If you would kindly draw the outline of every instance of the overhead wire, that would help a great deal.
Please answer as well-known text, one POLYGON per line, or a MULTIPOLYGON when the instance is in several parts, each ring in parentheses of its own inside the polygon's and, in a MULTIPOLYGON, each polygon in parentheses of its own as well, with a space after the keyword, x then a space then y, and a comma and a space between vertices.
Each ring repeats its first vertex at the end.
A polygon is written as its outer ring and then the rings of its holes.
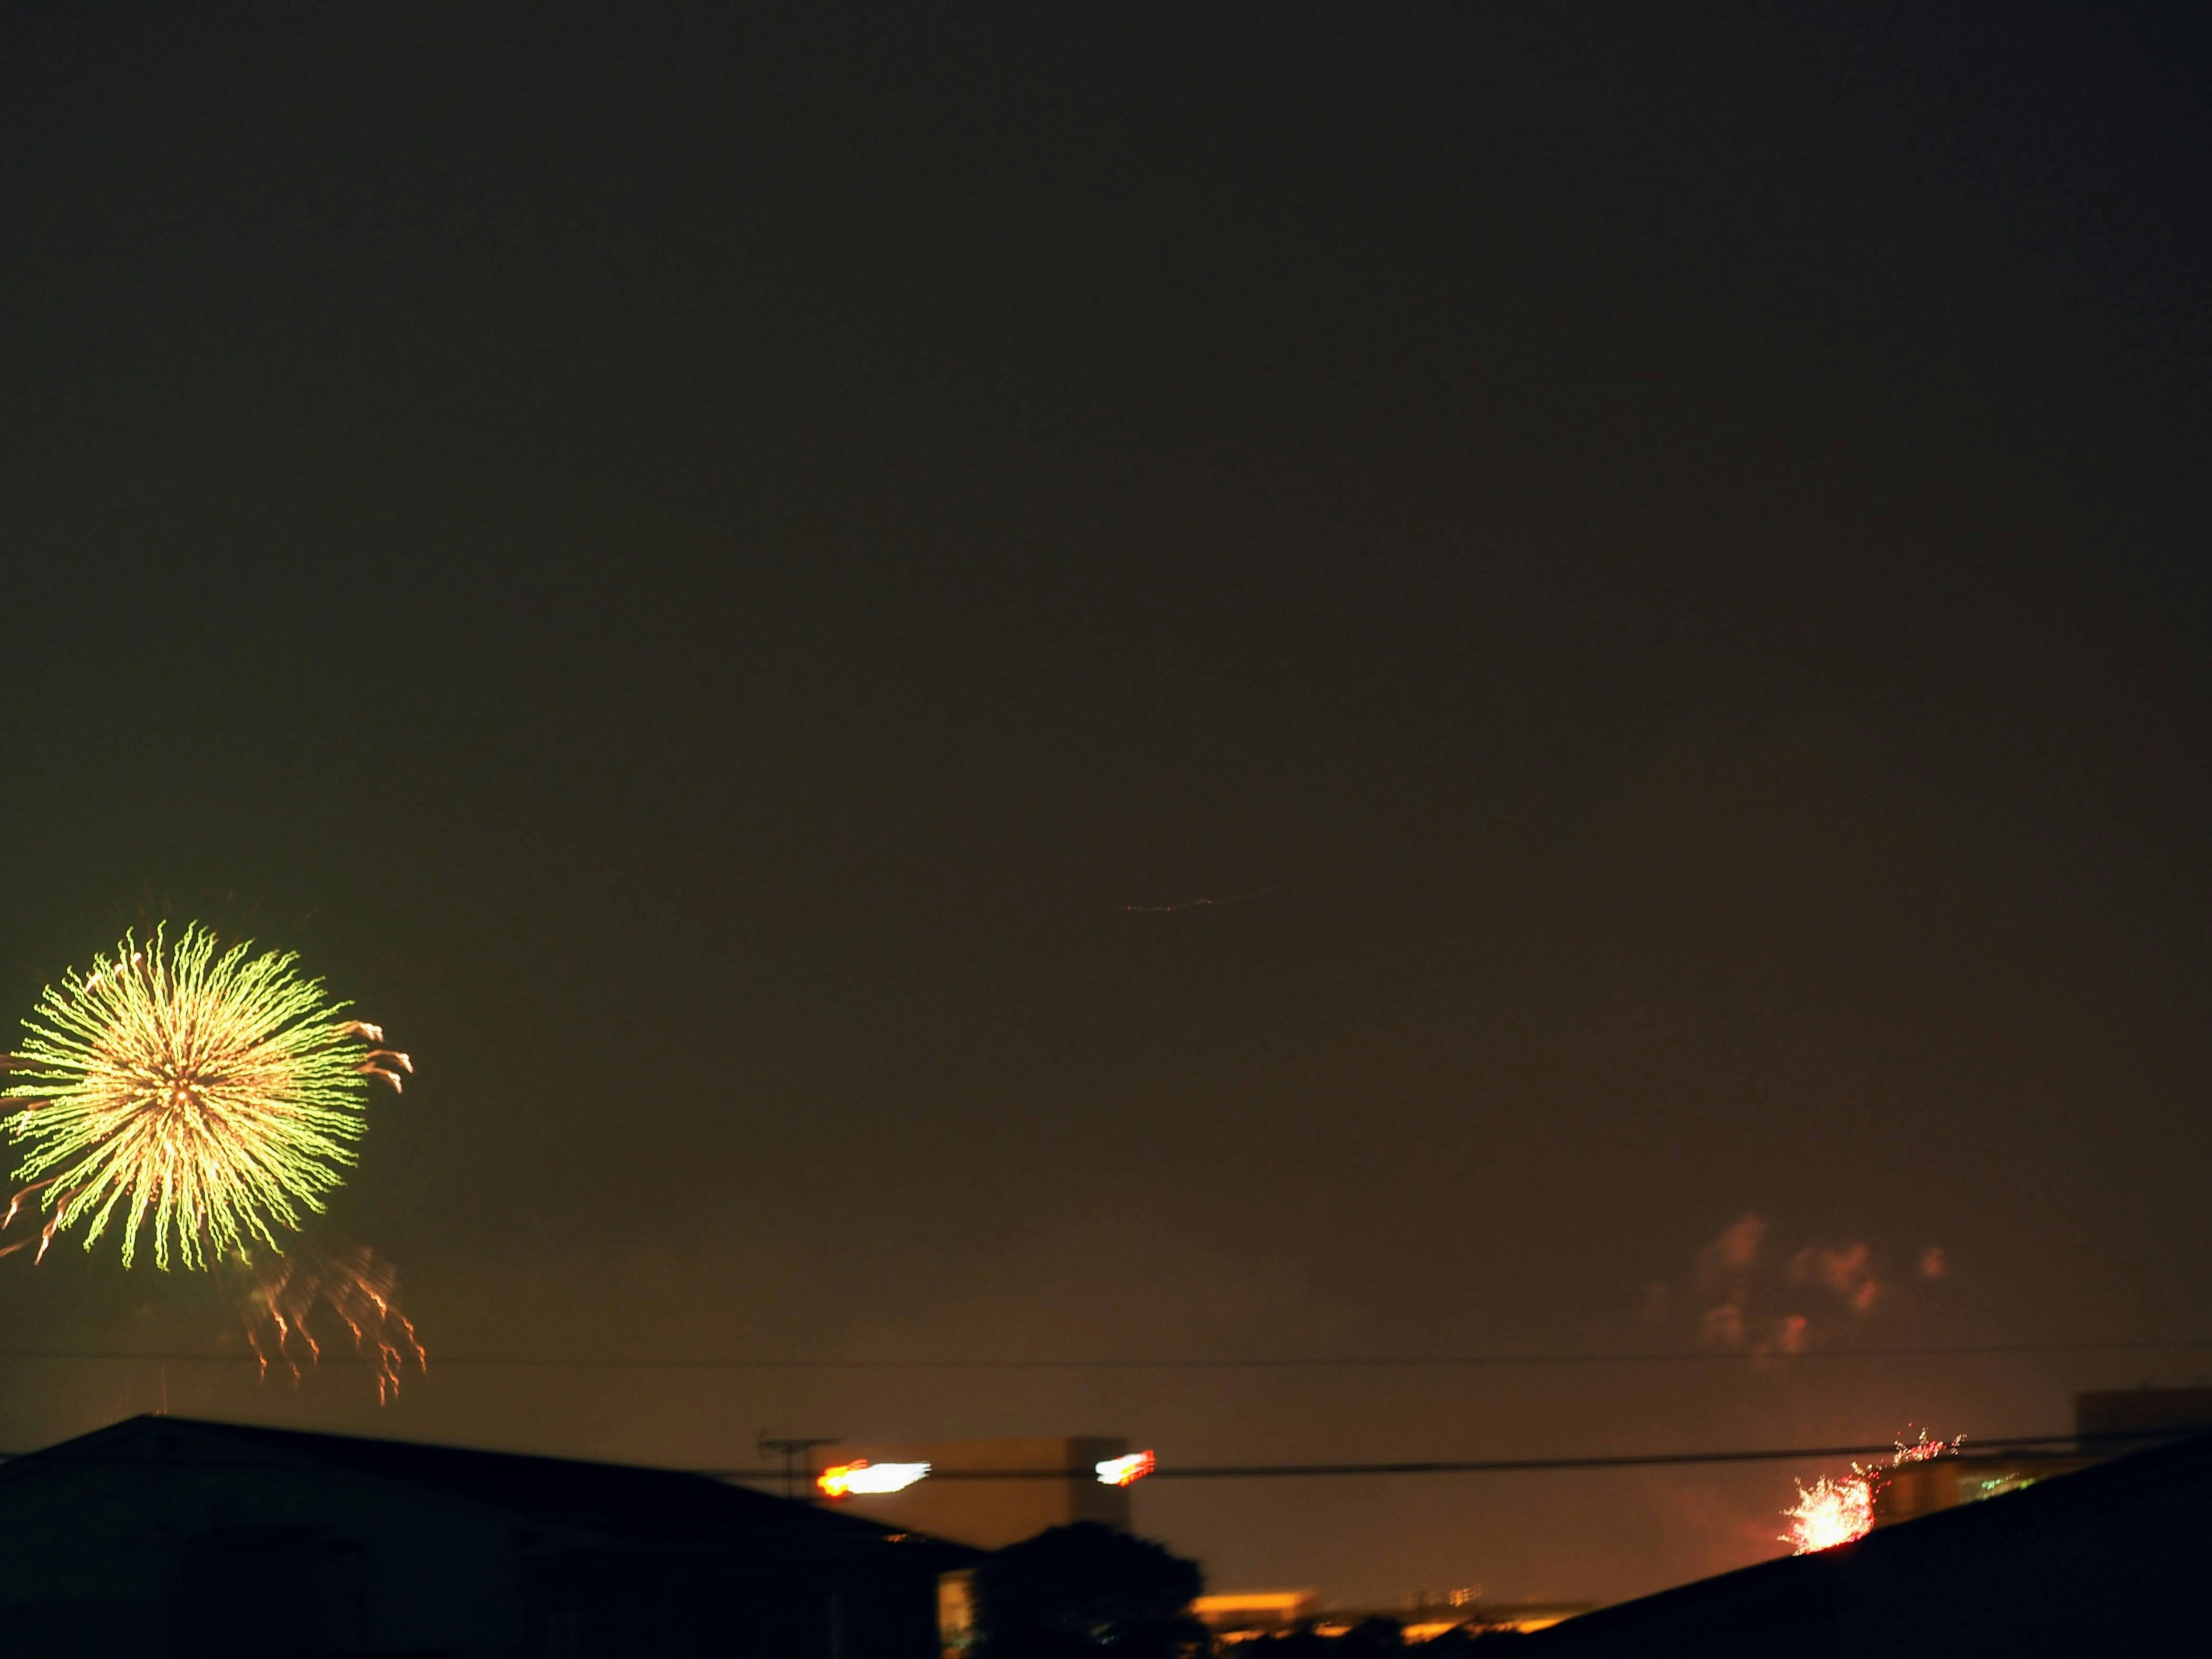
MULTIPOLYGON (((1634 1351, 1607 1353, 1519 1352, 1452 1355, 1328 1355, 1276 1357, 1049 1358, 842 1358, 439 1354, 432 1367, 574 1370, 781 1371, 1055 1371, 1421 1370, 1663 1364, 1720 1364, 1763 1359, 1777 1365, 1887 1359, 2212 1351, 2212 1337, 1966 1345, 1896 1346, 1761 1353, 1742 1349, 1634 1351)), ((215 1364, 258 1364, 256 1355, 246 1351, 0 1348, 0 1361, 215 1364)), ((325 1349, 321 1363, 356 1363, 369 1357, 325 1349)))
MULTIPOLYGON (((1158 1464, 1144 1480, 1218 1480, 1576 1472, 1792 1462, 1811 1464, 1843 1458, 1893 1455, 1899 1446, 1893 1442, 1790 1447, 1540 1457, 1283 1463, 1158 1464)), ((2171 1429, 2101 1433, 2049 1433, 1979 1437, 1967 1443, 1955 1456, 2065 1460, 2086 1455, 2090 1448, 2116 1452, 2135 1444, 2184 1438, 2192 1431, 2171 1429)), ((66 1443, 40 1452, 0 1452, 0 1462, 33 1458, 89 1467, 157 1467, 183 1471, 214 1468, 265 1468, 258 1462, 221 1459, 71 1455, 66 1443)), ((1088 1467, 991 1469, 932 1468, 931 1480, 1093 1480, 1095 1471, 1088 1467)), ((695 1475, 724 1480, 784 1482, 793 1472, 783 1468, 651 1468, 657 1473, 695 1475)), ((532 1458, 533 1454, 488 1453, 471 1448, 459 1449, 485 1455, 532 1458)))
MULTIPOLYGON (((1850 1457, 1893 1455, 1900 1449, 1897 1442, 1878 1443, 1500 1459, 1192 1465, 1157 1464, 1145 1480, 1204 1480, 1565 1472, 1797 1461, 1814 1462, 1850 1457)), ((1960 1455, 2025 1454, 2028 1457, 2063 1458, 2086 1444, 2118 1445, 2179 1437, 2175 1430, 2083 1435, 2075 1433, 1977 1437, 1960 1455)), ((932 1469, 927 1478, 969 1480, 1095 1479, 1092 1469, 932 1469)), ((690 1471, 725 1480, 781 1480, 785 1471, 732 1468, 690 1471)))

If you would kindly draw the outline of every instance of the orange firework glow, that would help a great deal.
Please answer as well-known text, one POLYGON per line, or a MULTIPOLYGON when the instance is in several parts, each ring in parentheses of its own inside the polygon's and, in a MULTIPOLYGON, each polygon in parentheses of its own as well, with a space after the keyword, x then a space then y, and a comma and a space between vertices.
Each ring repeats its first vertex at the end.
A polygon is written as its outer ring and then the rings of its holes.
POLYGON ((1912 1443, 1899 1441, 1888 1464, 1866 1468, 1854 1463, 1850 1475, 1836 1479, 1822 1476, 1809 1488, 1799 1483, 1797 1504, 1783 1512, 1790 1522, 1790 1530, 1781 1537, 1798 1554, 1814 1553, 1856 1540, 1874 1528, 1875 1499, 1889 1469, 1957 1452, 1964 1436, 1948 1441, 1932 1439, 1923 1429, 1912 1443))
POLYGON ((1809 1489, 1800 1484, 1798 1502, 1784 1513, 1790 1522, 1790 1531, 1783 1537, 1798 1554, 1810 1553, 1852 1541, 1870 1531, 1874 1522, 1874 1492, 1872 1478, 1855 1467, 1853 1474, 1838 1480, 1822 1476, 1809 1489))
POLYGON ((349 1330, 355 1347, 374 1370, 380 1405, 396 1397, 404 1368, 410 1358, 419 1370, 427 1370, 427 1356, 413 1326, 399 1309, 397 1271, 362 1246, 333 1255, 283 1256, 256 1271, 243 1308, 247 1335, 265 1379, 272 1360, 287 1365, 296 1385, 301 1377, 301 1360, 313 1365, 321 1358, 321 1344, 313 1326, 317 1313, 334 1318, 349 1330))

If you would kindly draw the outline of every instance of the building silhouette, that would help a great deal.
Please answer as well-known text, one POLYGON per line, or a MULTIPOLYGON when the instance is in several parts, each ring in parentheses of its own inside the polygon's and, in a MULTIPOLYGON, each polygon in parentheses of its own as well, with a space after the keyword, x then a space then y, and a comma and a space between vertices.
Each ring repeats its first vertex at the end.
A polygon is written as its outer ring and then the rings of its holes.
POLYGON ((1608 1659, 1692 1653, 1711 1659, 1850 1659, 1879 1655, 1884 1659, 2055 1659, 2110 1654, 2191 1654, 2212 1651, 2203 1598, 2205 1562, 2212 1559, 2212 1435, 2201 1435, 1876 1528, 1858 1540, 1814 1553, 1778 1559, 1583 1615, 1525 1639, 1529 1659, 1608 1659))
POLYGON ((0 1656, 206 1659, 343 1654, 449 1659, 579 1659, 654 1654, 742 1653, 768 1659, 938 1659, 939 1577, 970 1567, 978 1553, 945 1540, 684 1473, 155 1417, 140 1417, 15 1461, 0 1470, 0 1656))

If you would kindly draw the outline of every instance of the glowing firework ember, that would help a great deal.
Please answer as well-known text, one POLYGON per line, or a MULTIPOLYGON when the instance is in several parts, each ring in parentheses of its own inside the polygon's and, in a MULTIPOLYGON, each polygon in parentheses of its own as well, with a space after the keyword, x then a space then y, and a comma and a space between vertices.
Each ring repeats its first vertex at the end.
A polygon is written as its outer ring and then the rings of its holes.
POLYGON ((121 1259, 131 1265, 141 1227, 149 1222, 156 1265, 167 1268, 173 1249, 185 1267, 206 1267, 252 1237, 277 1249, 274 1227, 297 1228, 301 1210, 320 1211, 319 1195, 338 1185, 362 1132, 369 1079, 399 1089, 409 1057, 382 1047, 379 1027, 341 1018, 347 1005, 327 1000, 320 981, 299 976, 294 955, 234 945, 218 956, 214 935, 194 923, 171 946, 160 930, 142 950, 126 935, 113 960, 96 956, 91 972, 47 988, 24 1024, 29 1037, 7 1063, 15 1078, 0 1098, 25 1103, 0 1124, 27 1152, 15 1175, 31 1183, 10 1203, 3 1228, 33 1192, 48 1218, 36 1239, 40 1257, 58 1231, 84 1220, 88 1249, 123 1206, 121 1259))
POLYGON ((1799 1502, 1784 1513, 1790 1522, 1790 1531, 1783 1540, 1793 1544, 1796 1554, 1810 1553, 1852 1541, 1871 1531, 1874 1521, 1874 1490, 1871 1477, 1855 1468, 1852 1474, 1838 1481, 1821 1476, 1810 1489, 1799 1486, 1799 1502))
MULTIPOLYGON (((1875 1500, 1887 1470, 1883 1465, 1869 1469, 1854 1463, 1850 1475, 1835 1480, 1821 1476, 1811 1488, 1798 1485, 1798 1502, 1784 1512, 1791 1529, 1781 1537, 1799 1554, 1815 1553, 1864 1537, 1874 1527, 1875 1500)), ((1964 1436, 1948 1441, 1931 1439, 1923 1429, 1914 1443, 1898 1442, 1887 1469, 1957 1452, 1964 1436)))
POLYGON ((1924 1462, 1958 1452, 1966 1437, 1962 1435, 1948 1441, 1930 1438, 1926 1430, 1922 1429, 1914 1443, 1899 1442, 1890 1464, 1893 1468, 1909 1463, 1924 1462))
POLYGON ((265 1378, 273 1359, 287 1365, 295 1383, 301 1379, 301 1360, 316 1364, 323 1352, 313 1322, 319 1311, 346 1327, 357 1352, 374 1367, 380 1405, 396 1396, 406 1363, 411 1358, 419 1370, 427 1370, 427 1356, 413 1326, 399 1309, 397 1271, 363 1246, 331 1256, 280 1257, 256 1273, 243 1309, 247 1334, 265 1378))

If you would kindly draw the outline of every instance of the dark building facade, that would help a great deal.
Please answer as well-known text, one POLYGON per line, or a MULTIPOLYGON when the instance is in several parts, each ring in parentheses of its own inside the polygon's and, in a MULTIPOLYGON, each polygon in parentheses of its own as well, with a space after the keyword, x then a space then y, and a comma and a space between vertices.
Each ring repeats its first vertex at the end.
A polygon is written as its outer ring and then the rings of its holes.
POLYGON ((2182 1435, 2212 1429, 2212 1388, 2153 1388, 2146 1386, 2132 1389, 2084 1393, 2075 1396, 2075 1428, 2086 1450, 2106 1455, 2112 1449, 2125 1449, 2128 1438, 2182 1435))
POLYGON ((683 1473, 160 1418, 137 1418, 0 1468, 0 1655, 243 1659, 243 1656, 381 1655, 390 1659, 592 1659, 609 1655, 742 1655, 758 1659, 937 1659, 939 1578, 978 1559, 963 1547, 683 1473))
POLYGON ((2177 1439, 2212 1428, 2212 1389, 2152 1389, 2147 1386, 2130 1390, 2078 1394, 2075 1400, 2076 1447, 2014 1448, 1986 1452, 1970 1445, 1960 1453, 1887 1469, 1875 1498, 1875 1523, 1883 1526, 2021 1489, 2160 1441, 2177 1439))
POLYGON ((1720 1659, 2078 1659, 2081 1656, 2212 1653, 2204 1586, 2212 1553, 2212 1435, 2134 1454, 1877 1529, 1849 1545, 1764 1564, 1576 1618, 1527 1639, 1528 1659, 1642 1659, 1680 1654, 1720 1659))

